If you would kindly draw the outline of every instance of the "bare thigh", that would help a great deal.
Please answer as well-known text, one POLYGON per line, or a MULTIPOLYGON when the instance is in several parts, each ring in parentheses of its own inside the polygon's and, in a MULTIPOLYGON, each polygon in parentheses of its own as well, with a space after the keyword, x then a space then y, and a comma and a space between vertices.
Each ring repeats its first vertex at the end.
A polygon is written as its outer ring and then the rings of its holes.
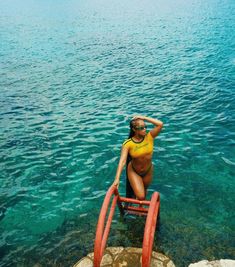
POLYGON ((130 182, 132 188, 137 198, 141 200, 145 199, 146 195, 146 190, 151 182, 152 180, 153 165, 151 168, 151 169, 143 178, 134 171, 130 162, 128 165, 128 178, 130 182))
POLYGON ((152 165, 151 168, 147 174, 142 178, 144 185, 144 186, 146 190, 152 181, 154 167, 152 163, 152 165))

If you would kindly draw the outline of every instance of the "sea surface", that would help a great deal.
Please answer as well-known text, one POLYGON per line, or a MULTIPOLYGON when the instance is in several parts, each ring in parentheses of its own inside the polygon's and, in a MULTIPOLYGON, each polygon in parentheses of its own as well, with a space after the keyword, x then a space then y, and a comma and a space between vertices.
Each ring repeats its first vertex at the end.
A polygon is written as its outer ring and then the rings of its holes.
MULTIPOLYGON (((122 144, 129 134, 129 119, 138 114, 160 119, 164 122, 164 129, 155 141, 153 160, 155 167, 154 178, 148 192, 148 199, 155 190, 161 194, 161 215, 153 249, 167 254, 178 267, 186 267, 189 263, 205 259, 212 260, 223 258, 235 259, 235 72, 235 0, 229 0, 131 0, 69 0, 23 0, 7 0, 0 3, 0 267, 12 266, 69 267, 93 250, 96 225, 101 205, 106 192, 114 178, 122 144)), ((117 209, 108 241, 109 246, 128 246, 141 247, 145 222, 143 218, 135 217, 121 219, 117 209)), ((120 188, 121 195, 125 193, 125 170, 123 173, 120 188)), ((152 127, 148 122, 148 130, 152 127)))

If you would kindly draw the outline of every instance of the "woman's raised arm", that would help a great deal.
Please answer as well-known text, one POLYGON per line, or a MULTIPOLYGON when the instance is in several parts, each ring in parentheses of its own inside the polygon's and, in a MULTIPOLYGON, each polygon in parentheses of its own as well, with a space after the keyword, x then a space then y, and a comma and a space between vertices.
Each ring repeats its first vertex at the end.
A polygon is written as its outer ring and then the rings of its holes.
POLYGON ((135 116, 134 119, 140 119, 145 120, 155 125, 155 126, 150 132, 153 138, 155 138, 160 132, 163 126, 163 122, 157 119, 150 118, 145 116, 135 116))

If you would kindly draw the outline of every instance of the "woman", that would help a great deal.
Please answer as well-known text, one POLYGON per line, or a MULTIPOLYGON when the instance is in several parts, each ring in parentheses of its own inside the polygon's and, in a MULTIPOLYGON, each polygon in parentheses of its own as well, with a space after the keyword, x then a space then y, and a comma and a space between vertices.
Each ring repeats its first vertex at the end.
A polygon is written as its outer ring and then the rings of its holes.
POLYGON ((140 200, 144 200, 146 196, 147 189, 152 180, 153 170, 152 158, 154 138, 159 134, 163 126, 163 122, 159 120, 143 116, 136 116, 131 120, 130 125, 130 131, 129 138, 123 143, 122 148, 120 159, 117 170, 115 178, 113 185, 119 187, 120 177, 123 169, 126 163, 127 163, 127 177, 136 197, 140 200), (144 121, 150 122, 156 126, 153 129, 147 133, 146 130, 146 126, 144 121), (130 159, 128 163, 127 161, 129 155, 130 159))

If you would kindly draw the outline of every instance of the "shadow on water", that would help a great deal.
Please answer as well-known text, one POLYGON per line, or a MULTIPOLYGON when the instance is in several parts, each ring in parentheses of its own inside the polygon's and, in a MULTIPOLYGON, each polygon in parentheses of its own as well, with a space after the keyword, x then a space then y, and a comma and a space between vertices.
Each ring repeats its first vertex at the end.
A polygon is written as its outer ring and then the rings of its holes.
POLYGON ((92 240, 94 240, 94 230, 96 226, 93 221, 87 220, 87 218, 81 218, 77 219, 64 221, 64 223, 54 231, 50 233, 40 235, 38 239, 37 245, 28 246, 24 245, 18 247, 5 245, 6 246, 1 247, 2 266, 8 266, 9 261, 16 266, 31 266, 38 265, 36 266, 65 267, 70 267, 74 264, 81 258, 86 255, 93 250, 92 240))

